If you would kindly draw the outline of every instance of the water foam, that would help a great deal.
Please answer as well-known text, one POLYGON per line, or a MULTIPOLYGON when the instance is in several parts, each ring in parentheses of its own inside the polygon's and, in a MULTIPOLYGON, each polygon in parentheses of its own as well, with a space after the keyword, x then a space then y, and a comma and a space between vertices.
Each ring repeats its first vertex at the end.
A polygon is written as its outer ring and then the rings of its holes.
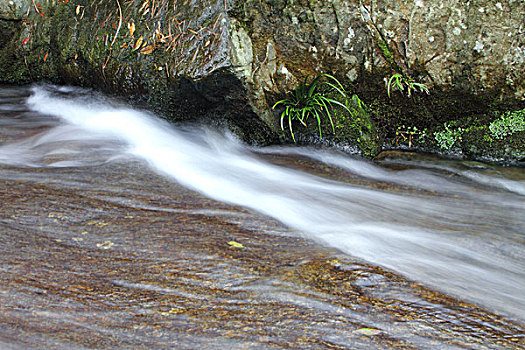
POLYGON ((107 143, 117 141, 119 147, 112 148, 112 158, 118 155, 140 157, 160 172, 184 185, 214 199, 247 207, 275 218, 307 237, 338 248, 347 253, 393 269, 420 281, 502 312, 522 318, 525 313, 525 302, 521 295, 525 289, 523 237, 525 222, 523 198, 515 193, 479 189, 464 181, 456 181, 443 174, 429 170, 394 172, 365 161, 330 152, 277 148, 274 153, 299 153, 347 170, 353 174, 374 180, 401 184, 414 190, 399 193, 330 180, 299 171, 271 164, 232 137, 206 128, 177 128, 149 113, 111 105, 97 100, 93 101, 57 94, 46 88, 36 87, 27 103, 33 111, 60 118, 67 123, 51 130, 32 142, 30 147, 48 145, 59 140, 96 140, 107 143), (431 195, 418 190, 435 191, 431 195), (500 245, 506 245, 506 250, 499 250, 500 245))

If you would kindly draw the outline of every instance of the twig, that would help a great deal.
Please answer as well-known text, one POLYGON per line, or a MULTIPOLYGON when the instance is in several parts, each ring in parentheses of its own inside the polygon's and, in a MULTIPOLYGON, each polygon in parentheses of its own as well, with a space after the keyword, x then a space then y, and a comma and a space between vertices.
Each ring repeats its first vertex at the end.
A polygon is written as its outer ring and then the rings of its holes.
POLYGON ((203 29, 203 30, 209 33, 214 35, 215 36, 219 35, 218 34, 214 32, 209 30, 210 29, 204 28, 203 29))
POLYGON ((103 28, 104 28, 107 22, 111 17, 113 14, 111 11, 110 13, 102 23, 100 27, 103 28))
POLYGON ((199 50, 199 49, 198 45, 197 47, 194 54, 192 58, 192 62, 191 60, 192 63, 195 61, 197 54, 199 50))
POLYGON ((122 24, 122 10, 120 5, 119 0, 116 0, 118 6, 119 12, 119 21, 117 29, 114 37, 111 43, 110 47, 112 47, 114 43, 115 42, 122 24))
POLYGON ((35 11, 39 14, 40 14, 40 10, 39 12, 37 5, 34 0, 32 0, 32 3, 35 9, 35 11))
POLYGON ((29 67, 27 63, 26 56, 25 54, 24 57, 24 62, 28 71, 29 75, 31 80, 33 80, 33 78, 29 67))

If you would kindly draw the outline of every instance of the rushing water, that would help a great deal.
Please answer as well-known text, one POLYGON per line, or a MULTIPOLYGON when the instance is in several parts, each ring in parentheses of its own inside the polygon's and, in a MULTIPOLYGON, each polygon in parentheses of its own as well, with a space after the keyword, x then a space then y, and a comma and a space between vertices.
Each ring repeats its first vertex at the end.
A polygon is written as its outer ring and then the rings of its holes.
MULTIPOLYGON (((418 282, 520 321, 525 320, 525 170, 434 159, 368 161, 333 151, 294 147, 249 148, 228 134, 205 128, 175 127, 147 112, 135 110, 79 89, 40 86, 32 88, 25 105, 13 97, 12 105, 4 101, 14 93, 4 89, 3 117, 0 123, 8 140, 0 144, 0 163, 13 169, 41 169, 45 168, 88 169, 124 159, 141 159, 162 175, 190 189, 222 202, 245 207, 276 219, 303 236, 374 264, 386 267, 418 282), (340 177, 328 176, 289 165, 286 159, 301 159, 340 171, 340 177), (8 129, 18 130, 27 126, 30 133, 10 139, 8 129)), ((3 178, 36 176, 27 171, 6 171, 0 173, 3 178)), ((69 179, 61 185, 83 187, 82 183, 69 179)), ((61 181, 54 178, 46 181, 61 181)))

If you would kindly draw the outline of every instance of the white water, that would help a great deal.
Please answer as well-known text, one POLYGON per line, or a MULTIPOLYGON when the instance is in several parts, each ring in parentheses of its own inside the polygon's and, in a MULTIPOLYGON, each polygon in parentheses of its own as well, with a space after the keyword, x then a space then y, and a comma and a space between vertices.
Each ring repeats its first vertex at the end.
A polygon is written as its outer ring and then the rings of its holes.
POLYGON ((64 96, 37 86, 28 100, 29 107, 36 112, 60 118, 64 122, 41 134, 0 147, 0 163, 25 166, 92 166, 96 164, 83 159, 84 147, 74 147, 76 141, 91 142, 103 161, 110 161, 116 157, 131 156, 143 159, 160 172, 186 186, 218 200, 247 207, 274 217, 303 235, 353 255, 402 273, 415 280, 521 320, 525 320, 525 251, 524 247, 525 223, 525 177, 515 180, 484 174, 479 170, 460 171, 450 166, 428 164, 420 166, 418 170, 392 171, 369 162, 332 152, 298 148, 274 148, 267 150, 253 150, 239 143, 235 138, 206 129, 179 129, 147 113, 113 105, 83 97, 64 96), (303 172, 274 165, 264 160, 259 153, 300 154, 343 169, 367 181, 370 185, 357 185, 329 180, 303 172), (75 155, 71 161, 45 164, 40 161, 51 154, 75 155), (396 187, 398 191, 376 190, 371 184, 385 181, 396 187))

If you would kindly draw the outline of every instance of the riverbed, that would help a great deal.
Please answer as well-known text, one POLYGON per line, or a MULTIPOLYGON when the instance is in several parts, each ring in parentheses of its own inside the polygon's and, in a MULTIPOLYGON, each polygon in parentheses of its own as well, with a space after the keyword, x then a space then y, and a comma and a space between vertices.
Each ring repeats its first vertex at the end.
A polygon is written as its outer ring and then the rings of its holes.
POLYGON ((373 162, 330 150, 295 147, 254 148, 246 146, 225 131, 195 126, 173 126, 147 111, 133 109, 124 104, 89 91, 67 86, 0 87, 0 226, 0 347, 10 349, 45 348, 76 349, 92 348, 315 349, 503 349, 524 347, 525 291, 525 170, 416 154, 391 154, 373 162))

